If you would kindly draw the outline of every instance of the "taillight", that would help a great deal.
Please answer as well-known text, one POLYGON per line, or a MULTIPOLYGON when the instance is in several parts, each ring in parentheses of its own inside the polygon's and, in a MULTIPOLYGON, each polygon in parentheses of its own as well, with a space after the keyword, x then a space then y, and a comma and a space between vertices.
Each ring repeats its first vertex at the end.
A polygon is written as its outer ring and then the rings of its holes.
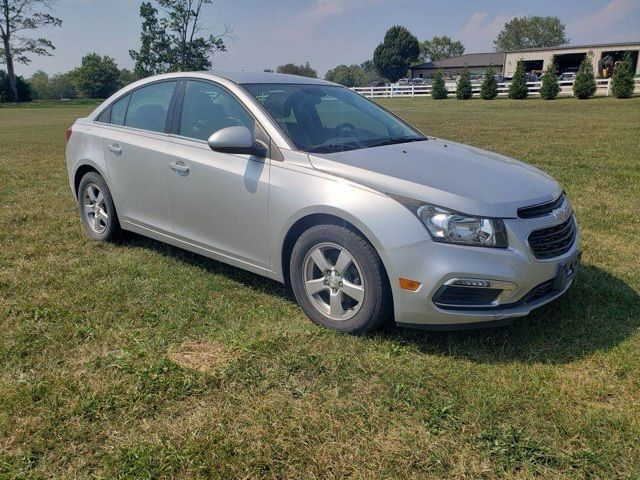
POLYGON ((68 143, 69 140, 73 132, 71 127, 67 129, 65 133, 66 142, 68 143))

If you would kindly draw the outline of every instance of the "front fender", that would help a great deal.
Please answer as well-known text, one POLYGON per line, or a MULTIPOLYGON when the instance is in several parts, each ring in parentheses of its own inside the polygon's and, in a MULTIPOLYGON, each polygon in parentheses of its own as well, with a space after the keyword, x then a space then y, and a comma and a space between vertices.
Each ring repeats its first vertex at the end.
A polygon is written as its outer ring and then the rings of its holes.
MULTIPOLYGON (((396 201, 385 195, 363 186, 311 169, 273 163, 271 172, 270 209, 271 243, 270 247, 272 268, 276 278, 283 279, 282 253, 287 235, 293 226, 306 217, 319 214, 330 215, 350 223, 362 232, 378 252, 385 263, 384 250, 423 241, 431 241, 427 231, 410 211, 396 201)), ((388 272, 392 270, 389 265, 384 264, 388 272)))

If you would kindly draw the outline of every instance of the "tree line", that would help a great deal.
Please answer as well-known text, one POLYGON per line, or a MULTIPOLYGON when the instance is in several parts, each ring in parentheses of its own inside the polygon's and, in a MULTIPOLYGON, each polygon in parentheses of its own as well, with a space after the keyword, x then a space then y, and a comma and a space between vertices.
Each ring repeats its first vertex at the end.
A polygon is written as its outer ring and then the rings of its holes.
MULTIPOLYGON (((60 27, 63 21, 51 14, 56 0, 0 0, 0 63, 6 65, 6 71, 0 68, 0 101, 26 101, 36 99, 106 98, 119 89, 139 78, 175 71, 199 71, 211 69, 214 54, 227 51, 225 40, 231 31, 228 26, 219 34, 205 33, 202 21, 203 10, 214 0, 146 0, 141 3, 139 12, 141 19, 140 49, 128 51, 134 63, 133 70, 120 69, 112 57, 89 53, 83 57, 80 66, 68 72, 51 76, 39 70, 28 80, 16 75, 15 64, 29 64, 34 56, 52 56, 56 47, 46 38, 30 38, 27 34, 46 26, 60 27)), ((435 36, 422 42, 405 27, 397 25, 390 28, 369 59, 359 64, 339 65, 327 71, 324 79, 350 87, 367 85, 377 82, 394 82, 407 75, 409 68, 417 62, 432 62, 465 54, 465 45, 447 36, 435 36)), ((565 32, 565 25, 556 17, 529 16, 516 18, 506 23, 494 42, 496 50, 505 51, 525 48, 562 46, 569 42, 565 32)), ((308 62, 301 65, 287 63, 276 67, 277 72, 318 78, 317 72, 308 62)), ((468 72, 462 73, 456 94, 459 98, 466 98, 471 88, 467 86, 468 72)), ((544 92, 553 92, 556 87, 547 87, 554 76, 548 72, 543 77, 544 92)), ((618 77, 624 77, 627 85, 629 73, 633 83, 633 74, 630 67, 623 66, 618 77)), ((483 85, 485 92, 494 91, 487 71, 483 85)), ((439 89, 441 81, 439 72, 434 79, 434 90, 439 89)), ((517 71, 513 82, 518 85, 521 72, 517 71)), ((613 90, 624 92, 628 87, 613 90)))

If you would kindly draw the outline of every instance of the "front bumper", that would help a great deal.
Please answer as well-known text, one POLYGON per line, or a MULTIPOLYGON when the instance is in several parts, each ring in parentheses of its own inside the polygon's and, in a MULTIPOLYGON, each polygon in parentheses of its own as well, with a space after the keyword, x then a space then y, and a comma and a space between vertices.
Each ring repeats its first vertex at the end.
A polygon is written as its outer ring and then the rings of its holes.
POLYGON ((560 266, 578 255, 580 241, 578 232, 572 246, 565 254, 549 260, 536 260, 526 240, 530 231, 548 226, 550 220, 505 220, 509 236, 509 249, 484 248, 437 243, 429 240, 380 252, 388 273, 393 295, 396 324, 442 330, 483 327, 509 324, 514 318, 526 316, 533 310, 551 302, 565 293, 573 283, 574 278, 562 285, 557 284, 549 292, 530 301, 527 296, 534 288, 557 278, 560 266), (497 307, 485 307, 460 309, 442 308, 433 303, 434 296, 445 283, 453 278, 472 278, 515 283, 517 287, 504 303, 497 307), (400 277, 419 281, 422 285, 416 292, 401 289, 398 281, 400 277))

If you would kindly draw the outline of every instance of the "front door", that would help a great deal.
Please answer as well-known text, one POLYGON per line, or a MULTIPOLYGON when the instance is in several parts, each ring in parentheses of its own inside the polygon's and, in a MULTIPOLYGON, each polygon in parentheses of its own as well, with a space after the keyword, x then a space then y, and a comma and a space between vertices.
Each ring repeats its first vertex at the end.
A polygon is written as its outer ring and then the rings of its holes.
POLYGON ((244 125, 252 131, 260 128, 242 104, 225 88, 214 83, 202 81, 189 81, 186 86, 177 135, 172 138, 168 148, 169 160, 165 165, 169 175, 167 180, 169 203, 174 232, 180 239, 214 251, 219 254, 259 267, 268 268, 270 262, 269 251, 268 205, 270 160, 251 156, 215 152, 210 149, 206 141, 213 132, 229 126, 244 125))

